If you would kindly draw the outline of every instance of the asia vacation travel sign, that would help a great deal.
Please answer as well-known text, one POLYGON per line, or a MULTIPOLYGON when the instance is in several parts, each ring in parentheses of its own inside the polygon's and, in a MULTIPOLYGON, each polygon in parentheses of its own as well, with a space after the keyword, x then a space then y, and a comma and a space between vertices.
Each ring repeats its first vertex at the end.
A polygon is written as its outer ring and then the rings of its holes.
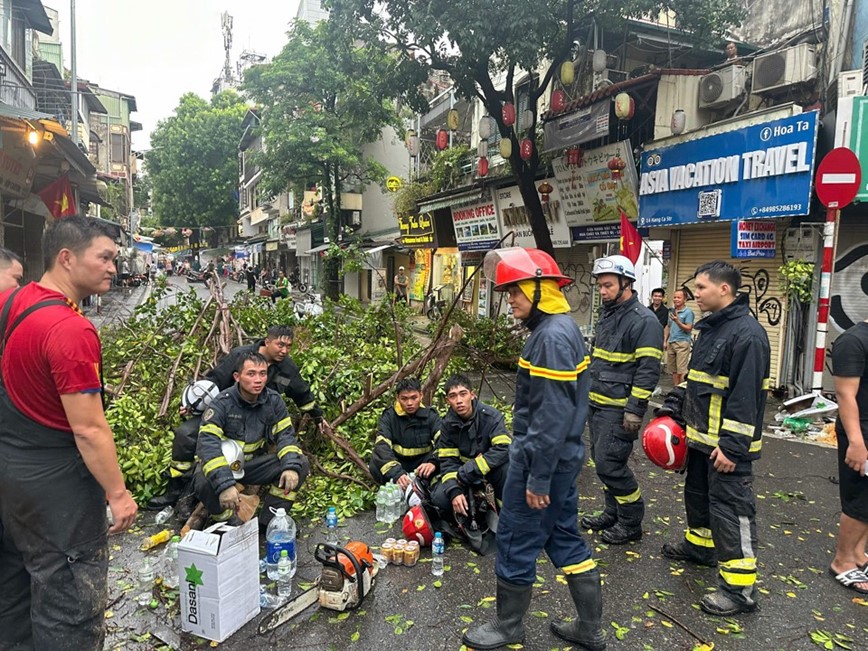
POLYGON ((639 227, 647 227, 686 224, 707 221, 729 221, 803 215, 809 214, 816 144, 818 112, 813 111, 648 151, 642 154, 639 187, 639 227))

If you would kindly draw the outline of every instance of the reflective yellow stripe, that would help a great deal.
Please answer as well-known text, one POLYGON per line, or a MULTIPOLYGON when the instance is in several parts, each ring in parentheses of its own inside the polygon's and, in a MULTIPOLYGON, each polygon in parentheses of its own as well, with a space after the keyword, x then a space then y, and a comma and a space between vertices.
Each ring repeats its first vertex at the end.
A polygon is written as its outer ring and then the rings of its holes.
POLYGON ((648 357, 652 357, 658 359, 662 359, 663 355, 662 349, 651 347, 641 347, 636 349, 635 354, 635 358, 648 357))
POLYGON ((631 390, 631 396, 640 400, 648 399, 652 395, 652 391, 633 386, 631 390))
POLYGON ((190 470, 193 466, 193 462, 188 461, 184 461, 170 460, 170 467, 181 471, 190 470))
POLYGON ((615 496, 617 503, 622 505, 625 504, 629 504, 637 502, 641 497, 641 491, 637 487, 637 490, 630 494, 625 496, 615 496))
POLYGON ((233 509, 228 509, 220 513, 212 516, 213 520, 220 522, 224 522, 233 516, 235 512, 233 509))
POLYGON ((394 461, 389 461, 384 464, 383 465, 380 470, 381 474, 385 475, 392 468, 400 465, 399 462, 392 460, 394 461))
POLYGON ((727 584, 741 587, 754 585, 756 581, 756 558, 744 558, 720 562, 719 574, 727 584))
POLYGON ((770 378, 765 378, 762 380, 761 389, 764 390, 769 390, 770 388, 770 378))
POLYGON ((725 430, 751 437, 755 434, 756 426, 751 424, 741 422, 728 419, 724 419, 722 426, 725 430))
POLYGON ((281 459, 287 454, 291 453, 295 453, 299 455, 303 454, 301 448, 295 445, 287 445, 280 449, 277 453, 278 458, 281 459))
POLYGON ((442 482, 445 482, 451 480, 457 480, 458 475, 457 471, 453 471, 455 472, 451 472, 444 474, 442 478, 442 482))
POLYGON ((384 443, 390 448, 392 448, 392 441, 381 435, 378 435, 375 440, 375 445, 378 443, 384 443))
POLYGON ((228 463, 224 456, 221 455, 212 459, 208 462, 203 465, 203 472, 206 476, 216 469, 220 467, 228 466, 228 463))
POLYGON ((243 443, 243 450, 246 454, 257 450, 264 446, 266 440, 262 439, 252 443, 243 443))
POLYGON ((169 468, 169 473, 171 478, 176 478, 184 476, 184 471, 182 471, 172 467, 169 468))
POLYGON ((722 406, 722 396, 718 395, 711 395, 710 402, 708 420, 708 431, 710 435, 718 436, 720 430, 722 406))
POLYGON ((299 407, 300 411, 309 411, 313 409, 316 404, 315 400, 310 402, 305 404, 299 407))
POLYGON ((297 494, 293 491, 285 494, 282 488, 277 485, 271 484, 268 490, 269 494, 284 500, 293 501, 296 499, 297 494))
POLYGON ((551 369, 544 367, 534 365, 523 358, 519 358, 519 367, 529 370, 530 375, 534 377, 541 377, 557 381, 576 381, 578 374, 577 370, 563 370, 551 369))
POLYGON ((432 440, 436 444, 439 439, 441 434, 440 430, 436 430, 433 435, 432 440))
POLYGON ((713 375, 694 369, 690 369, 688 372, 688 380, 692 380, 700 383, 707 384, 719 389, 725 389, 729 387, 729 378, 726 376, 713 375))
POLYGON ((632 353, 612 352, 598 347, 593 350, 592 357, 611 362, 620 363, 632 361, 635 359, 635 355, 632 353))
POLYGON ((504 434, 494 436, 491 440, 492 445, 507 445, 511 444, 511 436, 504 434))
POLYGON ((450 457, 460 457, 459 448, 441 448, 437 450, 437 455, 439 458, 450 457))
POLYGON ((590 357, 586 355, 583 360, 583 361, 578 364, 576 369, 578 374, 582 374, 581 373, 586 370, 590 363, 590 357))
POLYGON ((565 575, 573 575, 583 573, 592 570, 597 567, 595 560, 591 558, 580 563, 562 567, 561 570, 565 575))
MULTIPOLYGON (((717 447, 719 444, 719 437, 707 434, 688 426, 687 429, 687 436, 689 440, 693 440, 702 444, 712 447, 717 447)), ((762 448, 762 439, 757 440, 753 440, 749 447, 749 452, 759 452, 762 448)))
POLYGON ((392 447, 395 452, 403 456, 418 456, 433 451, 433 445, 417 448, 406 448, 397 444, 393 443, 392 447))
POLYGON ((697 528, 695 529, 689 529, 685 531, 685 540, 690 543, 696 546, 706 548, 713 548, 715 547, 710 530, 706 528, 697 528))
POLYGON ((484 456, 480 454, 475 459, 476 464, 479 469, 484 476, 490 472, 490 467, 484 456))
POLYGON ((592 402, 603 405, 624 406, 627 404, 627 398, 615 399, 617 398, 610 398, 601 394, 593 392, 589 392, 589 398, 592 402))
POLYGON ((224 430, 215 424, 209 423, 201 426, 200 429, 200 434, 212 434, 216 436, 221 439, 225 439, 224 430))
POLYGON ((290 417, 287 417, 278 422, 273 428, 272 431, 273 434, 277 434, 285 429, 292 427, 292 421, 290 417))

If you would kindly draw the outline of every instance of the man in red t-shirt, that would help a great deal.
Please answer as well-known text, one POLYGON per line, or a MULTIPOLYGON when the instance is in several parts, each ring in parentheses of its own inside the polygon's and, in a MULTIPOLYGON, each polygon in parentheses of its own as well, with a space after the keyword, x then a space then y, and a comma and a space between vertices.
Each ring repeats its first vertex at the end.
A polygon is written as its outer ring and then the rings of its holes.
POLYGON ((0 293, 0 461, 0 609, 0 649, 25 648, 63 650, 103 648, 108 558, 105 505, 107 500, 115 522, 109 533, 124 531, 135 521, 137 506, 125 488, 111 431, 104 414, 101 399, 101 352, 98 334, 76 305, 85 296, 104 293, 110 288, 117 248, 107 230, 92 218, 72 217, 54 222, 42 236, 46 270, 39 282, 0 293))

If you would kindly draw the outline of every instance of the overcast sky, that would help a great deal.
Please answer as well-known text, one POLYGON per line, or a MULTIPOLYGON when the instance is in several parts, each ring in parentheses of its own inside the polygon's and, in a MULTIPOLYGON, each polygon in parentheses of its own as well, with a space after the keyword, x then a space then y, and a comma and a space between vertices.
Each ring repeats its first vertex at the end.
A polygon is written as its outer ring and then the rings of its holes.
MULTIPOLYGON (((272 57, 280 51, 285 42, 289 23, 295 16, 299 0, 146 0, 139 2, 124 0, 76 0, 77 68, 79 77, 136 97, 138 112, 131 118, 143 124, 143 131, 133 135, 133 148, 149 149, 149 135, 159 120, 172 114, 181 95, 189 90, 209 98, 211 85, 223 68, 224 54, 221 13, 227 10, 233 17, 233 63, 245 48, 272 57)), ((43 4, 60 12, 60 37, 64 47, 65 66, 70 66, 70 0, 43 0, 43 4)))

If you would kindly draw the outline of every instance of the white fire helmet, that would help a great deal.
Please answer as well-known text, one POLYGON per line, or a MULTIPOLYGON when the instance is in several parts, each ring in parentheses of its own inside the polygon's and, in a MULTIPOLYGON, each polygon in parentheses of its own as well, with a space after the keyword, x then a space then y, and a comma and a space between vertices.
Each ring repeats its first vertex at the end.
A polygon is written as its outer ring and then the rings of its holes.
POLYGON ((219 389, 215 383, 209 380, 200 380, 188 385, 184 390, 182 394, 181 401, 183 407, 189 410, 194 414, 202 414, 211 401, 220 393, 219 389))
POLYGON ((225 439, 221 441, 221 450, 228 464, 234 479, 239 480, 243 478, 245 473, 243 468, 244 454, 242 446, 236 441, 232 439, 225 439))

